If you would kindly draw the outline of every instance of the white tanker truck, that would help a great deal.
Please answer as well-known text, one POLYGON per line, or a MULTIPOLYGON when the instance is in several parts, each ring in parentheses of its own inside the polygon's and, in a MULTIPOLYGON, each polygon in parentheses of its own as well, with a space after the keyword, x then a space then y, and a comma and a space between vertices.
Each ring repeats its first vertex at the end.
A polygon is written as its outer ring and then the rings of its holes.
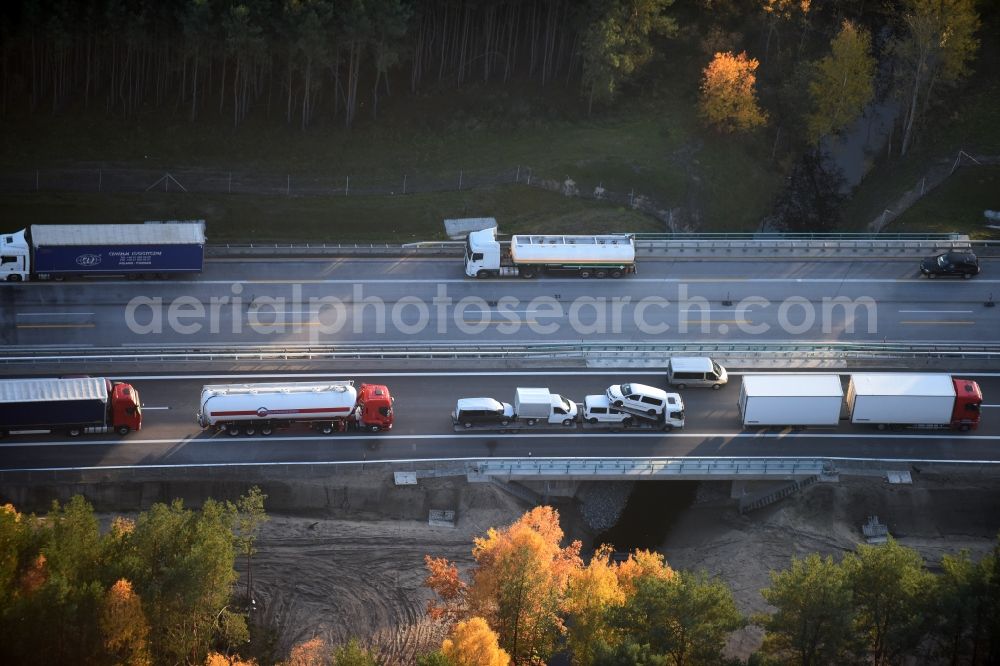
POLYGON ((385 385, 363 384, 356 390, 352 380, 326 382, 234 384, 204 386, 201 393, 200 408, 195 418, 201 427, 226 431, 230 436, 259 434, 270 435, 275 429, 288 427, 296 423, 306 423, 323 434, 342 432, 355 427, 373 432, 391 429, 393 424, 393 398, 385 385))
POLYGON ((636 273, 634 236, 625 234, 587 235, 514 235, 509 242, 498 240, 496 226, 484 230, 469 232, 466 243, 465 272, 467 276, 481 278, 519 276, 530 279, 543 272, 569 272, 584 278, 619 278, 626 274, 636 273))

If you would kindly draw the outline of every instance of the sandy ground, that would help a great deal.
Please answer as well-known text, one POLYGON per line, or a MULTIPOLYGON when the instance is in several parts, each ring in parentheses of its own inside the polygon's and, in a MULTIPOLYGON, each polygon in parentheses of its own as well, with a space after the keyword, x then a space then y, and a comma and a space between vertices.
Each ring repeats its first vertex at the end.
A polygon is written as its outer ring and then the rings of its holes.
MULTIPOLYGON (((470 484, 461 489, 456 528, 431 527, 421 521, 354 521, 276 516, 263 528, 254 565, 255 593, 263 620, 275 627, 275 655, 286 656, 291 646, 319 635, 332 645, 356 637, 379 648, 386 664, 411 664, 413 655, 439 646, 443 630, 423 617, 428 593, 423 587, 423 555, 445 556, 461 565, 471 563, 471 541, 491 526, 507 524, 528 507, 488 484, 470 484)), ((695 504, 677 520, 661 548, 672 567, 699 568, 721 577, 731 586, 741 611, 750 614, 768 609, 758 591, 769 583, 768 571, 787 567, 791 556, 817 552, 839 557, 863 541, 861 526, 870 515, 877 515, 901 543, 919 550, 932 568, 942 554, 967 548, 977 555, 989 550, 1000 526, 1000 479, 915 474, 913 486, 890 485, 880 477, 850 477, 833 484, 817 484, 777 504, 742 517, 737 511, 727 483, 702 484, 695 504)), ((745 657, 759 645, 761 631, 751 626, 731 638, 729 653, 745 657)), ((563 525, 567 532, 581 534, 579 525, 563 525)))

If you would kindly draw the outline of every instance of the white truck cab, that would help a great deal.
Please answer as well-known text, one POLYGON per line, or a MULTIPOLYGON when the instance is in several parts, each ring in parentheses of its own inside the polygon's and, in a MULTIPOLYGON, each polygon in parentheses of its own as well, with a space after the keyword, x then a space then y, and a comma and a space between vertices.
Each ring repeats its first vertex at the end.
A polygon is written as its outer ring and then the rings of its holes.
POLYGON ((30 271, 30 247, 26 237, 26 229, 17 232, 5 234, 0 234, 0 280, 16 282, 29 280, 30 271))
POLYGON ((492 227, 478 231, 473 231, 468 234, 466 245, 466 261, 465 272, 467 276, 482 278, 499 272, 501 267, 501 246, 497 239, 497 227, 492 227))

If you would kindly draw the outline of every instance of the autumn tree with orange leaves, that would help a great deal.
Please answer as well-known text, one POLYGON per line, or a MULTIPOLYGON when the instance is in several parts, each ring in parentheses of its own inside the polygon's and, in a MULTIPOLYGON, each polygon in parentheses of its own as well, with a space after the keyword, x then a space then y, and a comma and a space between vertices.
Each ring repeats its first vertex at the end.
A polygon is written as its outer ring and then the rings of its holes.
POLYGON ((572 571, 569 578, 565 598, 564 609, 570 616, 568 627, 568 644, 573 657, 573 663, 582 666, 588 666, 594 662, 595 648, 600 642, 609 643, 613 642, 607 618, 609 609, 624 604, 625 595, 615 566, 610 562, 611 546, 603 545, 595 552, 587 566, 572 571))
POLYGON ((120 579, 106 592, 100 619, 101 630, 106 648, 116 663, 134 666, 144 666, 151 663, 148 644, 149 626, 142 609, 140 600, 133 590, 131 583, 125 579, 120 579))
POLYGON ((450 636, 442 642, 441 653, 452 666, 509 666, 510 658, 507 652, 500 648, 497 635, 482 617, 473 617, 468 620, 459 622, 453 629, 450 636))
POLYGON ((459 584, 457 569, 445 561, 429 559, 429 575, 425 582, 444 601, 444 606, 455 610, 455 617, 482 617, 498 635, 500 645, 516 664, 541 663, 553 654, 564 629, 561 611, 566 584, 572 572, 581 566, 579 541, 562 548, 563 532, 559 525, 558 512, 550 507, 536 507, 509 526, 499 530, 490 528, 485 537, 475 539, 472 553, 475 563, 469 585, 459 584))
POLYGON ((758 60, 749 58, 745 52, 735 55, 731 52, 715 53, 714 58, 704 70, 699 105, 701 116, 708 125, 722 132, 748 131, 765 124, 767 116, 759 107, 756 96, 756 71, 759 65, 758 60))

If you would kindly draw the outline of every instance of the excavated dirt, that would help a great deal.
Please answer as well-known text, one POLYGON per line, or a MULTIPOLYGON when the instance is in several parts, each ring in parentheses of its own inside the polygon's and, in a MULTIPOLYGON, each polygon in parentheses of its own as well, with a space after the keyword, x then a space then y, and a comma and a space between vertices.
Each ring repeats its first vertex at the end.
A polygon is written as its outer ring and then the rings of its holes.
MULTIPOLYGON (((394 507, 395 520, 372 519, 373 502, 355 520, 330 518, 330 514, 308 512, 312 517, 276 515, 263 527, 254 561, 254 591, 262 623, 272 627, 273 654, 282 659, 292 646, 317 636, 334 645, 355 636, 382 652, 385 664, 413 664, 413 655, 437 647, 443 637, 442 627, 425 619, 424 555, 445 556, 462 566, 470 563, 473 538, 516 519, 528 506, 489 484, 467 484, 461 479, 433 479, 420 482, 432 499, 426 506, 457 509, 456 527, 430 527, 425 520, 403 519, 394 507)), ((693 505, 676 518, 660 550, 674 568, 703 569, 724 579, 733 589, 739 608, 748 614, 768 609, 758 591, 769 583, 768 571, 787 567, 791 556, 817 552, 839 558, 863 541, 861 527, 869 515, 876 515, 902 544, 918 549, 933 568, 943 554, 966 548, 977 556, 991 549, 1000 525, 1000 480, 977 475, 914 474, 913 486, 890 485, 881 477, 844 477, 839 483, 817 484, 774 505, 745 516, 739 514, 728 483, 702 483, 693 505)), ((761 630, 751 627, 731 637, 729 654, 744 657, 759 646, 761 630)), ((575 537, 591 536, 574 505, 560 506, 565 531, 575 537)), ((394 508, 391 487, 379 490, 394 508)), ((417 506, 403 515, 409 518, 425 510, 417 506)), ((657 507, 649 507, 649 517, 661 515, 657 507)))

